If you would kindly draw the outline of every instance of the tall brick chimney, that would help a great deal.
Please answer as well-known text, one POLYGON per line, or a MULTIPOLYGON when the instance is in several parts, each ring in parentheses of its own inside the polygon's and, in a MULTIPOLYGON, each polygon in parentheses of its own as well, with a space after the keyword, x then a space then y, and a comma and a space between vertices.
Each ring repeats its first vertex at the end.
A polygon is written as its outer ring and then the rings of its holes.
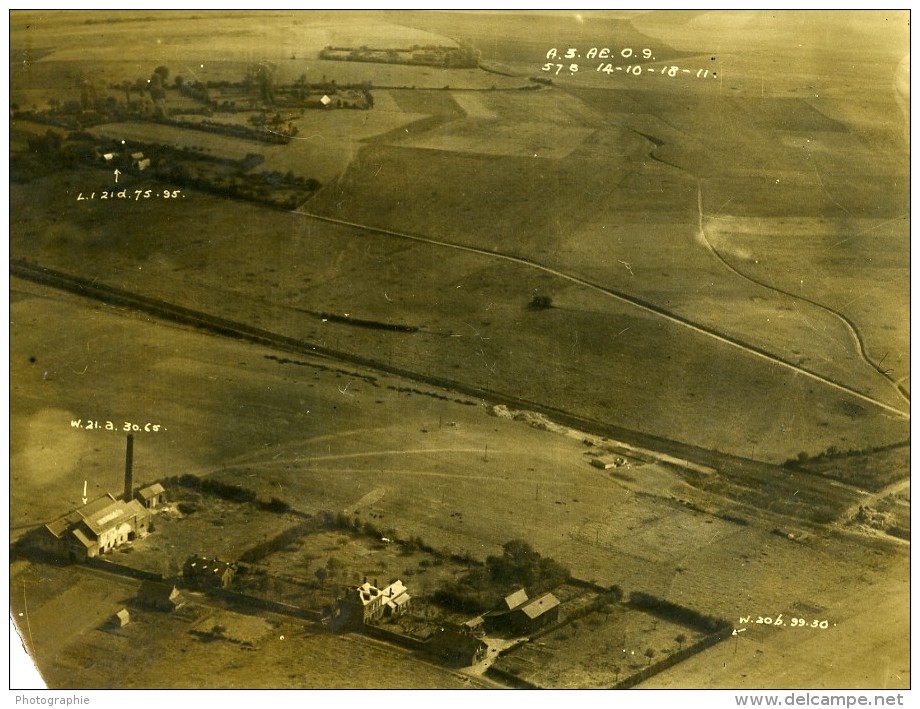
POLYGON ((124 490, 123 498, 125 502, 130 502, 133 498, 133 434, 128 434, 127 438, 125 463, 124 490))

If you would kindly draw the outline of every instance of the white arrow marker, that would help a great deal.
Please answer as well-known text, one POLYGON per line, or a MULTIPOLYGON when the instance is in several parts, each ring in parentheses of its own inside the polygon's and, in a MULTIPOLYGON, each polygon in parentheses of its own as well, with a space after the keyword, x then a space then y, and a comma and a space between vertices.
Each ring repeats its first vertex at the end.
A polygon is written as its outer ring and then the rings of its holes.
POLYGON ((736 636, 742 632, 746 632, 747 628, 743 628, 741 629, 734 629, 732 635, 736 636))
POLYGON ((85 479, 84 484, 82 499, 83 504, 87 504, 87 482, 85 479))
POLYGON ((114 171, 114 175, 116 185, 118 182, 118 177, 120 176, 121 172, 116 168, 114 171))

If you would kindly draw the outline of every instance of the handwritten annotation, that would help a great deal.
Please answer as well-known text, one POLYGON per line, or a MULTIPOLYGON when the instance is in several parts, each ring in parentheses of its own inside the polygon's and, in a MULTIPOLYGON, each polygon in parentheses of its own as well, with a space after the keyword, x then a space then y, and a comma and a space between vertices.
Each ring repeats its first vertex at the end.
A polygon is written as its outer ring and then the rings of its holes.
POLYGON ((87 430, 99 430, 129 432, 154 432, 167 431, 166 427, 161 424, 145 423, 147 424, 137 424, 129 422, 125 422, 119 426, 111 421, 106 421, 74 419, 70 423, 72 428, 87 430))
POLYGON ((803 618, 793 617, 787 621, 781 613, 775 617, 769 616, 744 616, 739 618, 739 625, 753 624, 770 625, 777 627, 786 626, 796 628, 828 629, 830 621, 817 619, 807 620, 803 618))
POLYGON ((645 73, 673 78, 690 75, 694 78, 717 78, 717 73, 708 69, 698 68, 694 69, 668 64, 660 66, 647 66, 646 63, 657 61, 651 48, 634 49, 628 46, 618 50, 605 47, 593 47, 582 53, 578 48, 550 48, 544 57, 549 61, 542 65, 541 70, 557 76, 566 71, 570 76, 582 71, 592 71, 613 75, 618 72, 634 76, 639 76, 645 73), (596 60, 612 59, 616 62, 623 58, 634 62, 624 66, 604 61, 589 65, 563 61, 573 59, 596 60))
POLYGON ((121 200, 138 201, 150 199, 162 199, 166 200, 185 199, 185 194, 180 190, 167 190, 169 189, 155 190, 150 189, 142 190, 137 189, 133 190, 123 189, 121 190, 101 190, 98 192, 94 191, 89 193, 79 192, 76 201, 99 200, 121 200))

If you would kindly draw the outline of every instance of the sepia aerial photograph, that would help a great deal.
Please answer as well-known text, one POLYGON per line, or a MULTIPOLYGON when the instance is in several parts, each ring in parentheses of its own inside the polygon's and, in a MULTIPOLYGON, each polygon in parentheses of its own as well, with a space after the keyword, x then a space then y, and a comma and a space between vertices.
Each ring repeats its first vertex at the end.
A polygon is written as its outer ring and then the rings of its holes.
POLYGON ((338 689, 712 690, 893 692, 910 689, 910 10, 9 10, 9 605, 11 638, 49 690, 338 689))

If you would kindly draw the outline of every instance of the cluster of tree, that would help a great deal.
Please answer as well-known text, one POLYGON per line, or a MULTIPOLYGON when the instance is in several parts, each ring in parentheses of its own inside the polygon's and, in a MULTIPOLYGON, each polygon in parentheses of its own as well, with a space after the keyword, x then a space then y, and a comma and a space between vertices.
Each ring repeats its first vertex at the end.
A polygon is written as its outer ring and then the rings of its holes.
POLYGON ((183 81, 179 82, 180 77, 177 77, 175 86, 179 90, 180 94, 186 97, 200 102, 208 106, 212 106, 213 104, 207 84, 200 82, 194 82, 192 83, 183 81))
POLYGON ((249 123, 258 128, 263 128, 266 126, 270 126, 272 130, 271 134, 287 137, 293 137, 297 135, 299 131, 290 119, 285 126, 285 119, 279 111, 270 116, 264 111, 249 118, 249 123))
POLYGON ((204 120, 199 122, 193 121, 169 120, 169 124, 183 129, 209 132, 252 141, 278 145, 287 145, 291 139, 286 135, 264 130, 258 130, 241 125, 204 120))
POLYGON ((320 53, 320 59, 347 61, 434 66, 448 68, 477 68, 481 53, 468 43, 461 43, 459 47, 432 45, 421 46, 416 45, 406 48, 372 48, 367 46, 355 47, 342 47, 326 46, 320 53))
POLYGON ((456 55, 452 55, 457 62, 455 66, 461 67, 472 68, 478 67, 481 56, 481 52, 471 44, 466 42, 460 42, 456 55))
POLYGON ((336 557, 333 556, 328 558, 324 566, 319 567, 315 569, 314 574, 321 587, 324 586, 326 579, 335 579, 341 572, 345 565, 336 557))
POLYGON ((164 480, 164 484, 177 484, 190 489, 213 495, 232 502, 253 504, 265 511, 276 513, 285 513, 291 510, 290 504, 275 497, 267 501, 261 500, 255 492, 242 486, 230 483, 226 483, 209 478, 201 478, 192 474, 184 474, 176 478, 171 478, 164 480))
POLYGON ((22 183, 45 176, 61 169, 71 169, 79 166, 85 161, 80 151, 71 144, 65 141, 64 136, 58 131, 48 130, 44 135, 31 137, 27 140, 28 148, 26 152, 18 151, 10 154, 10 176, 13 181, 22 183))
POLYGON ((529 308, 537 310, 544 310, 552 307, 552 299, 550 296, 543 294, 534 294, 529 304, 529 308))
POLYGON ((910 438, 905 441, 872 447, 857 449, 840 450, 835 446, 830 446, 824 451, 815 455, 810 455, 803 451, 798 453, 796 457, 788 459, 783 463, 784 467, 795 469, 803 468, 811 464, 817 464, 835 459, 840 459, 853 456, 868 455, 898 448, 910 446, 910 438))
POLYGON ((571 574, 569 569, 551 558, 542 556, 525 541, 517 539, 504 543, 502 556, 489 555, 484 565, 471 568, 463 579, 445 584, 433 596, 434 601, 445 607, 465 613, 479 613, 496 608, 504 596, 523 586, 531 596, 539 595, 556 587, 568 580, 571 574))
POLYGON ((379 540, 383 537, 394 538, 393 533, 388 531, 382 530, 369 521, 362 521, 358 516, 352 517, 340 512, 336 513, 328 511, 321 511, 318 517, 320 525, 328 529, 335 529, 365 535, 379 540))
POLYGON ((499 556, 490 555, 486 560, 486 568, 493 582, 507 587, 516 586, 523 586, 535 593, 541 593, 565 582, 570 576, 570 570, 549 557, 543 557, 538 553, 525 541, 517 539, 504 543, 503 554, 499 556))
POLYGON ((125 105, 129 111, 140 111, 147 106, 144 99, 149 99, 155 113, 159 115, 165 115, 166 111, 165 105, 170 71, 164 64, 156 67, 148 78, 138 78, 134 80, 126 80, 116 84, 112 84, 110 88, 123 91, 125 96, 125 105))
POLYGON ((183 474, 177 480, 178 484, 184 487, 205 492, 229 501, 243 503, 254 503, 258 501, 257 494, 253 491, 238 485, 219 481, 209 478, 203 478, 190 474, 183 474))

